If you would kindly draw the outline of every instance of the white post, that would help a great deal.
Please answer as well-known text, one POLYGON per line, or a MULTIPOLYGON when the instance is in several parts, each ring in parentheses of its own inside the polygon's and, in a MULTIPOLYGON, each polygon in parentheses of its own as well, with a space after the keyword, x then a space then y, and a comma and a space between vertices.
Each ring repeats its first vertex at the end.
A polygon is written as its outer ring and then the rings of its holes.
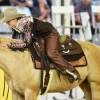
MULTIPOLYGON (((61 15, 55 15, 53 14, 52 16, 53 24, 56 28, 57 27, 58 32, 61 33, 62 32, 62 28, 60 27, 61 25, 61 15), (59 28, 58 29, 58 27, 59 27, 59 28)), ((53 5, 56 6, 61 6, 61 0, 52 0, 53 5)))
POLYGON ((71 4, 71 0, 64 0, 64 5, 70 5, 71 4))
POLYGON ((89 23, 90 18, 87 12, 83 12, 81 13, 80 13, 82 21, 82 24, 84 28, 84 33, 83 33, 86 41, 87 40, 91 40, 92 39, 92 35, 91 32, 92 34, 91 30, 90 21, 89 23))
MULTIPOLYGON (((64 33, 62 33, 70 36, 70 31, 71 33, 70 28, 66 28, 66 26, 70 25, 70 20, 71 18, 69 14, 67 15, 65 15, 64 18, 64 27, 65 25, 64 33)), ((67 0, 67 3, 66 0, 64 0, 64 6, 70 5, 71 1, 72 0, 67 0)), ((68 8, 67 10, 66 8, 66 14, 67 12, 68 8)))

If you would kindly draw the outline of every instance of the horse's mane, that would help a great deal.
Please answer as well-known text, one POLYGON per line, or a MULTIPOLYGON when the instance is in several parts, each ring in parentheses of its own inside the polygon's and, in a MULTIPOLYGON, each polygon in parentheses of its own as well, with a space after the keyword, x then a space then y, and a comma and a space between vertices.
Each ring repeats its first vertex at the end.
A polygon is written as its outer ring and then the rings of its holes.
POLYGON ((9 55, 13 55, 19 57, 19 56, 22 57, 22 56, 27 57, 24 59, 28 59, 26 58, 30 56, 30 54, 29 50, 26 49, 22 51, 18 50, 13 50, 8 47, 8 44, 15 42, 22 42, 22 40, 9 38, 1 38, 0 36, 0 53, 6 54, 9 55))
POLYGON ((0 43, 6 42, 4 43, 16 42, 22 42, 22 41, 18 39, 6 38, 0 37, 0 43))
POLYGON ((0 48, 8 48, 9 49, 7 45, 11 43, 17 42, 21 42, 23 41, 18 39, 6 38, 0 37, 0 48))

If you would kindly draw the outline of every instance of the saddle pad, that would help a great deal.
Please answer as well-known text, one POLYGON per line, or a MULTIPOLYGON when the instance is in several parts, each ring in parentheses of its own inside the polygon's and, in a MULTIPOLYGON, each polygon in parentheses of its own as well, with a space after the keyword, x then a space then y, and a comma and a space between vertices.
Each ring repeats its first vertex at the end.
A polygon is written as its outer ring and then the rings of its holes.
MULTIPOLYGON (((75 61, 67 61, 70 63, 75 67, 87 66, 85 65, 87 65, 87 61, 85 56, 82 56, 81 58, 75 61)), ((42 65, 40 61, 36 60, 35 61, 35 68, 37 69, 41 69, 41 66, 42 65)), ((55 67, 51 66, 50 65, 50 69, 55 69, 55 67)), ((45 71, 45 67, 43 67, 42 68, 44 68, 45 71)), ((52 62, 51 65, 53 65, 52 62)), ((55 65, 54 64, 54 66, 55 66, 55 65)))

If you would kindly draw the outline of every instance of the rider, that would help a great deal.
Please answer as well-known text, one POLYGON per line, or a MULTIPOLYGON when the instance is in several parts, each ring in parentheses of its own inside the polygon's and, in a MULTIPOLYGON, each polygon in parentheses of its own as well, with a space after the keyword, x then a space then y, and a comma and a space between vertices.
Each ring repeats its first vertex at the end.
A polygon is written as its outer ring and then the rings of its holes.
POLYGON ((6 10, 5 8, 3 22, 5 22, 13 29, 19 32, 23 32, 24 35, 25 33, 25 39, 23 43, 23 44, 17 44, 16 42, 16 48, 24 48, 22 47, 26 45, 22 45, 25 44, 26 43, 30 44, 32 41, 32 37, 40 38, 41 37, 45 40, 45 44, 46 52, 47 55, 54 64, 55 62, 55 64, 61 72, 62 73, 65 75, 68 75, 68 78, 70 82, 73 82, 81 78, 80 77, 80 76, 77 70, 69 63, 65 60, 59 52, 58 50, 59 44, 59 34, 57 30, 48 22, 44 22, 37 19, 31 16, 26 16, 22 14, 18 14, 18 13, 15 8, 7 8, 6 10))

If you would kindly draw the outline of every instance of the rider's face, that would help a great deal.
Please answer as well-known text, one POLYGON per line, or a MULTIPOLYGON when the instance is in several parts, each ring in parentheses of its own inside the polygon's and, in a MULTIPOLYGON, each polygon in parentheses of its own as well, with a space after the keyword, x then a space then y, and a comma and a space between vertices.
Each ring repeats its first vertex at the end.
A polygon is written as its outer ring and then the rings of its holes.
POLYGON ((13 20, 7 22, 8 25, 12 27, 16 27, 17 23, 17 19, 13 19, 13 20))

